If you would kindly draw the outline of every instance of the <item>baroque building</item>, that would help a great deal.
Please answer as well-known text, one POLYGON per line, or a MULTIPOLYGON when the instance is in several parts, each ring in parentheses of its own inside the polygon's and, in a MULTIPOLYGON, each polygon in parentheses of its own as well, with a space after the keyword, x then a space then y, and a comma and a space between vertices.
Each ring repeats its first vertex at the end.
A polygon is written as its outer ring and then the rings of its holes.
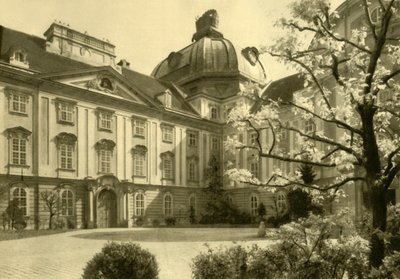
MULTIPOLYGON (((46 228, 49 222, 49 213, 45 202, 46 192, 55 191, 58 196, 57 219, 80 228, 130 226, 140 219, 150 224, 154 221, 163 223, 165 219, 172 216, 183 222, 188 220, 189 208, 193 208, 198 219, 205 201, 204 188, 206 184, 205 169, 211 156, 216 156, 223 163, 223 140, 226 115, 236 103, 249 101, 238 94, 248 82, 265 86, 265 71, 258 58, 258 51, 255 47, 241 48, 233 45, 218 29, 218 14, 212 9, 196 20, 196 30, 191 44, 179 51, 173 52, 155 68, 151 77, 133 71, 125 59, 116 64, 115 45, 78 31, 58 22, 52 23, 41 38, 0 26, 0 145, 2 151, 0 157, 0 211, 4 212, 11 200, 17 199, 30 228, 46 228)), ((247 212, 254 210, 259 201, 240 205, 247 212)))

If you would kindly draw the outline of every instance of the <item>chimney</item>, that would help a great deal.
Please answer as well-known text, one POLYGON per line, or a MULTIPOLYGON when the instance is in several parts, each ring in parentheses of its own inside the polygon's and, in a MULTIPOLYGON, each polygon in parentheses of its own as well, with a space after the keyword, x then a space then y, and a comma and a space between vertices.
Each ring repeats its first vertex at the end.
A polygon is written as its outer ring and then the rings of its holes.
POLYGON ((122 67, 123 68, 131 69, 130 68, 130 63, 125 59, 121 59, 117 64, 117 65, 122 67))

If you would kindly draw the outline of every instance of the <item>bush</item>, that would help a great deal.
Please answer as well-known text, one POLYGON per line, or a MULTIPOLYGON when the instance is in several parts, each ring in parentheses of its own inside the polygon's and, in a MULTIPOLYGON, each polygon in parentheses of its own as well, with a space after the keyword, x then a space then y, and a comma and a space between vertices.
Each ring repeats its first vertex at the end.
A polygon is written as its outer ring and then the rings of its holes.
POLYGON ((165 220, 166 225, 169 226, 175 226, 176 222, 176 218, 174 217, 166 217, 165 220))
POLYGON ((195 210, 193 206, 190 206, 189 211, 189 220, 190 224, 195 224, 196 222, 195 210))
POLYGON ((289 214, 292 219, 304 218, 308 218, 310 211, 314 214, 322 214, 323 210, 322 206, 318 205, 313 202, 310 194, 301 189, 290 190, 287 196, 289 214))
MULTIPOLYGON (((344 218, 346 214, 339 214, 328 218, 312 215, 307 219, 302 219, 297 223, 293 222, 283 226, 274 235, 282 241, 266 249, 254 245, 250 250, 237 246, 223 250, 210 250, 195 257, 191 266, 193 277, 198 279, 209 278, 237 278, 258 279, 269 278, 273 279, 288 278, 316 278, 320 279, 343 278, 367 278, 368 270, 368 256, 369 248, 368 241, 358 236, 355 232, 354 226, 344 218), (330 232, 336 227, 345 228, 339 238, 333 238, 330 232)), ((387 258, 389 272, 394 272, 400 262, 400 257, 387 258)))
POLYGON ((286 224, 290 222, 290 215, 288 213, 284 213, 286 214, 276 216, 272 216, 267 219, 267 223, 271 224, 273 227, 277 228, 284 224, 286 224))
POLYGON ((142 249, 138 244, 128 243, 121 243, 109 242, 103 247, 101 252, 96 254, 87 264, 82 275, 83 279, 101 279, 130 278, 145 278, 149 279, 158 278, 158 265, 156 261, 155 256, 146 250, 142 249))
POLYGON ((140 227, 144 225, 144 218, 142 217, 138 217, 136 218, 135 219, 135 224, 140 227))
POLYGON ((245 212, 241 212, 238 208, 226 201, 222 200, 214 203, 209 203, 207 206, 207 210, 208 214, 204 214, 201 218, 199 223, 204 224, 219 224, 223 223, 234 224, 247 224, 255 222, 250 214, 245 212))
POLYGON ((208 251, 200 254, 196 256, 193 260, 191 265, 193 278, 198 279, 218 279, 223 278, 236 279, 234 278, 240 279, 244 278, 247 268, 247 252, 243 247, 236 245, 225 250, 217 249, 219 250, 214 250, 208 247, 208 251))

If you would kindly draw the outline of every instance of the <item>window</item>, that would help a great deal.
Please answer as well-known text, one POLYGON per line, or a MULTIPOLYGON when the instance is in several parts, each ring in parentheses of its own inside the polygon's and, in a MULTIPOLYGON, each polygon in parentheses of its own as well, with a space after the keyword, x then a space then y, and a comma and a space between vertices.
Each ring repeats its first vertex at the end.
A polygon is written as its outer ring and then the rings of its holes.
POLYGON ((16 51, 14 54, 14 60, 21 62, 24 62, 25 61, 25 57, 23 53, 19 51, 16 51))
POLYGON ((13 93, 10 96, 11 100, 10 111, 16 113, 26 114, 28 113, 27 109, 28 107, 28 103, 29 97, 25 95, 13 93))
POLYGON ((304 131, 306 134, 311 133, 315 132, 314 131, 314 127, 315 125, 312 119, 307 119, 306 121, 305 119, 304 126, 304 131))
POLYGON ((219 142, 218 138, 214 137, 212 137, 211 140, 211 149, 214 150, 219 150, 219 142))
POLYGON ((144 216, 145 212, 145 201, 144 194, 142 193, 137 193, 135 196, 135 216, 144 216))
POLYGON ((59 112, 58 114, 59 118, 59 122, 63 122, 72 123, 74 122, 74 105, 66 103, 59 103, 59 112))
POLYGON ((258 134, 256 132, 252 132, 251 134, 250 132, 250 145, 256 145, 257 143, 258 134))
POLYGON ((73 198, 73 194, 71 190, 63 190, 61 193, 61 215, 66 216, 73 216, 74 212, 74 205, 73 198))
POLYGON ((27 140, 24 138, 13 138, 11 139, 12 145, 12 156, 11 161, 13 165, 26 165, 27 163, 27 140))
POLYGON ((112 112, 100 111, 99 110, 98 117, 99 130, 104 130, 111 131, 112 129, 112 112))
POLYGON ((171 152, 166 152, 162 154, 161 155, 162 159, 162 163, 163 179, 174 179, 174 154, 171 152))
POLYGON ((258 215, 258 198, 254 193, 252 196, 251 194, 250 202, 251 214, 255 216, 258 215))
POLYGON ((136 145, 133 150, 134 166, 134 176, 142 176, 142 177, 146 176, 146 161, 147 147, 142 145, 136 145))
POLYGON ((99 162, 100 167, 99 168, 99 172, 104 173, 111 173, 111 162, 112 152, 109 150, 101 149, 103 150, 100 150, 99 158, 100 164, 99 162))
POLYGON ((23 214, 23 215, 27 215, 27 193, 25 189, 21 187, 17 187, 19 188, 15 188, 12 192, 12 199, 18 201, 18 207, 22 210, 23 214))
POLYGON ((217 119, 218 117, 218 111, 217 107, 212 106, 211 108, 210 106, 210 118, 213 119, 217 119))
POLYGON ((193 180, 191 181, 197 180, 197 166, 196 162, 189 162, 188 167, 188 176, 189 180, 193 180))
POLYGON ((187 132, 188 142, 188 146, 191 147, 197 147, 198 141, 198 136, 197 132, 189 131, 187 132))
POLYGON ((257 178, 259 177, 259 166, 258 162, 251 162, 250 165, 250 171, 256 179, 257 178))
POLYGON ((165 124, 162 128, 162 140, 165 142, 172 143, 173 141, 173 127, 171 126, 165 126, 165 124))
POLYGON ((134 132, 133 130, 134 136, 142 137, 145 137, 145 120, 139 119, 134 119, 134 132))
POLYGON ((172 216, 173 212, 173 199, 171 194, 167 193, 164 197, 164 215, 167 216, 172 216))
POLYGON ((279 213, 281 213, 285 211, 286 209, 286 193, 282 191, 278 191, 276 195, 276 206, 279 213))
POLYGON ((70 144, 61 144, 60 147, 60 168, 63 169, 73 169, 73 158, 74 146, 70 144))

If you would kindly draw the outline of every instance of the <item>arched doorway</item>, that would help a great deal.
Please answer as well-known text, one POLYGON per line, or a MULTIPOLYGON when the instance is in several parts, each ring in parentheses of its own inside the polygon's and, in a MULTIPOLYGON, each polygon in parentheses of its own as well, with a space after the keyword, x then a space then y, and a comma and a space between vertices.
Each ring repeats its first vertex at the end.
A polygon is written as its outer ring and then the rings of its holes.
POLYGON ((117 223, 117 200, 116 195, 113 191, 109 190, 104 190, 99 193, 98 197, 97 208, 97 227, 100 228, 106 228, 115 227, 117 223))

